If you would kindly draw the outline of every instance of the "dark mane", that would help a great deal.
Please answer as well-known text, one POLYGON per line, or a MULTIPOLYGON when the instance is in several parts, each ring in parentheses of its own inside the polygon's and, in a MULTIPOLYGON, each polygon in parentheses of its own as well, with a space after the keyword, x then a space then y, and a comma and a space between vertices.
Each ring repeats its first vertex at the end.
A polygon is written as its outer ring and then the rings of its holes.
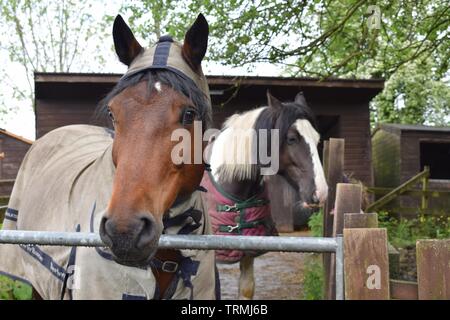
MULTIPOLYGON (((285 140, 289 129, 296 120, 303 119, 308 120, 317 132, 319 132, 317 125, 315 116, 311 109, 305 104, 299 104, 295 102, 286 102, 282 104, 282 108, 278 109, 270 107, 266 107, 260 114, 255 122, 254 128, 259 132, 258 130, 263 129, 268 130, 275 129, 279 130, 279 145, 281 148, 285 140)), ((271 139, 271 135, 267 134, 267 145, 268 151, 270 154, 271 139)), ((258 141, 257 146, 260 147, 259 138, 259 134, 257 134, 258 141)), ((258 156, 259 158, 259 151, 258 156)))
POLYGON ((270 130, 271 129, 279 129, 281 142, 286 136, 289 129, 296 120, 301 119, 305 119, 309 121, 316 131, 318 131, 316 119, 311 109, 306 105, 301 105, 294 102, 287 102, 282 104, 282 108, 279 110, 269 107, 265 108, 261 113, 258 118, 255 122, 254 128, 257 130, 262 129, 270 130))
POLYGON ((199 89, 191 79, 187 79, 172 71, 161 69, 148 69, 124 78, 121 78, 114 88, 109 92, 107 96, 100 101, 96 110, 96 119, 101 120, 105 119, 108 113, 108 105, 111 99, 127 88, 131 87, 142 81, 147 81, 148 85, 147 86, 149 95, 154 90, 154 86, 156 82, 166 85, 190 99, 193 103, 200 115, 202 120, 204 129, 209 128, 212 120, 211 110, 209 106, 208 100, 204 93, 199 89))

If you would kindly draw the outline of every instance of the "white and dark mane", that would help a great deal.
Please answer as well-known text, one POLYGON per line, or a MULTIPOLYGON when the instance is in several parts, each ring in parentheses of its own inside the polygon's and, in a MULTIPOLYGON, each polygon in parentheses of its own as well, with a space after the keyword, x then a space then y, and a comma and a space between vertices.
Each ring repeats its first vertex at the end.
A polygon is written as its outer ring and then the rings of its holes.
POLYGON ((257 146, 257 140, 254 133, 255 124, 261 113, 266 107, 262 107, 239 114, 235 114, 227 119, 223 126, 221 133, 216 138, 213 145, 210 159, 211 171, 214 177, 217 181, 250 180, 254 179, 258 173, 258 167, 255 165, 256 161, 252 152, 257 146))
MULTIPOLYGON (((306 104, 301 101, 282 103, 282 108, 276 108, 265 106, 238 114, 235 114, 228 118, 224 124, 221 132, 216 138, 212 147, 210 159, 211 170, 214 177, 217 181, 250 180, 255 180, 260 174, 260 164, 259 159, 254 158, 258 156, 258 146, 261 145, 258 140, 261 137, 256 133, 262 129, 267 130, 268 134, 262 137, 268 139, 266 144, 270 149, 271 143, 270 129, 279 129, 279 143, 280 149, 286 138, 287 133, 290 127, 294 125, 298 132, 305 140, 311 148, 316 147, 320 137, 316 124, 315 118, 310 108, 306 104)), ((313 162, 318 161, 312 154, 313 162)))

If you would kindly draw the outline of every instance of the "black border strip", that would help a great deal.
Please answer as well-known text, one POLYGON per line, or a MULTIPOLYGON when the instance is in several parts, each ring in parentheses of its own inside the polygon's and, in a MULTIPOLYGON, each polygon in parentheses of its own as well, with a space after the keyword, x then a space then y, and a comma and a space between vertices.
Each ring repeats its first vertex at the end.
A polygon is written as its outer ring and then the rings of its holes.
POLYGON ((5 216, 4 218, 11 221, 17 222, 18 216, 19 211, 11 208, 7 208, 6 213, 5 211, 5 216))

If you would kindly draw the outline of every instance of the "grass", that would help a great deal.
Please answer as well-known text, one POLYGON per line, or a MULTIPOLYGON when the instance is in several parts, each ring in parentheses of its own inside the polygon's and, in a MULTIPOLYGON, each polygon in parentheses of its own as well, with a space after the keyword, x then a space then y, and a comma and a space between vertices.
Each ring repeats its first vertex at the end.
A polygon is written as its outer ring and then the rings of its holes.
MULTIPOLYGON (((14 280, 6 276, 0 275, 0 300, 30 300, 32 297, 32 287, 20 281, 14 280)), ((2 225, 0 222, 0 230, 2 229, 2 225)))
POLYGON ((303 284, 303 299, 308 300, 322 300, 324 293, 324 274, 321 254, 309 254, 305 259, 304 273, 303 284))
MULTIPOLYGON (((319 300, 323 299, 324 295, 324 274, 322 260, 322 254, 315 254, 313 253, 308 255, 305 259, 304 273, 303 284, 303 299, 308 300, 319 300)), ((323 215, 322 210, 317 213, 313 214, 308 221, 308 225, 311 231, 312 236, 317 237, 322 237, 323 215)))

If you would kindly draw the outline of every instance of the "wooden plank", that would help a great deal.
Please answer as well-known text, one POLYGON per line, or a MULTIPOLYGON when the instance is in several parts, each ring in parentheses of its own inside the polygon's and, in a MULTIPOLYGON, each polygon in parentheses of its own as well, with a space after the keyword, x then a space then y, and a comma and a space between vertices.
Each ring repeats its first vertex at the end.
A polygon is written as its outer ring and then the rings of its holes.
MULTIPOLYGON (((413 190, 406 191, 402 193, 402 196, 408 196, 421 197, 425 195, 429 198, 446 197, 450 197, 450 191, 440 190, 431 190, 429 189, 426 191, 415 189, 411 189, 413 190)), ((372 193, 376 195, 384 195, 392 191, 393 189, 394 188, 373 187, 369 187, 368 189, 367 187, 368 192, 372 193)))
POLYGON ((385 205, 403 193, 411 188, 416 184, 423 178, 429 176, 429 169, 426 167, 424 171, 421 172, 407 181, 402 184, 375 202, 368 206, 367 211, 371 211, 381 207, 381 206, 385 205))
MULTIPOLYGON (((333 222, 333 237, 343 234, 344 222, 344 213, 360 213, 361 209, 361 187, 359 184, 337 183, 336 198, 334 207, 333 222)), ((331 299, 335 299, 335 279, 336 275, 335 270, 335 263, 334 254, 331 254, 330 269, 328 276, 328 283, 329 283, 327 296, 331 299)))
POLYGON ((328 197, 324 209, 324 236, 328 237, 332 236, 333 230, 333 218, 330 214, 333 208, 335 203, 336 193, 337 184, 342 182, 343 178, 344 159, 345 141, 344 139, 340 139, 330 138, 329 142, 328 153, 328 160, 326 161, 327 165, 327 169, 325 170, 327 173, 327 177, 326 175, 329 190, 328 191, 328 197))
MULTIPOLYGON (((357 80, 349 79, 328 79, 324 80, 319 78, 309 78, 289 77, 285 78, 275 77, 267 77, 245 76, 238 77, 234 76, 206 76, 210 86, 219 85, 234 85, 239 82, 246 85, 269 85, 292 86, 297 87, 342 88, 375 89, 382 90, 384 86, 384 80, 372 79, 357 80)), ((35 80, 38 83, 88 83, 113 84, 117 83, 121 76, 120 74, 99 74, 83 73, 69 74, 47 73, 36 73, 35 80)))
MULTIPOLYGON (((331 253, 324 253, 322 256, 323 261, 324 277, 325 281, 324 288, 325 292, 323 297, 329 300, 330 298, 328 294, 329 288, 330 267, 331 259, 331 253)), ((323 167, 325 176, 329 187, 329 176, 328 174, 330 157, 329 154, 329 140, 325 141, 324 140, 323 157, 323 167)), ((323 237, 329 236, 330 230, 331 228, 329 227, 331 216, 328 214, 329 210, 327 205, 328 201, 327 198, 323 211, 323 237)), ((330 199, 330 186, 328 196, 330 199)))
POLYGON ((431 240, 418 240, 416 246, 417 266, 418 288, 418 296, 420 300, 450 300, 450 239, 440 240, 433 239, 431 240))
MULTIPOLYGON (((422 181, 422 191, 424 192, 422 195, 421 204, 421 208, 422 210, 426 210, 428 207, 428 197, 426 191, 427 193, 428 187, 428 176, 425 176, 422 181)), ((425 168, 429 171, 429 167, 426 166, 425 168)))
POLYGON ((387 237, 386 229, 382 228, 357 228, 353 229, 344 229, 344 267, 345 289, 345 299, 350 300, 388 300, 390 297, 389 284, 389 265, 388 260, 387 237))
POLYGON ((323 168, 325 177, 328 177, 329 158, 329 141, 327 140, 323 142, 323 158, 322 156, 323 162, 323 168))
POLYGON ((398 280, 392 280, 391 278, 390 283, 390 295, 391 299, 402 300, 418 300, 418 286, 417 282, 404 281, 398 280))
POLYGON ((400 253, 392 244, 388 243, 388 247, 389 265, 389 271, 390 277, 394 279, 399 276, 400 272, 400 253))
POLYGON ((344 226, 344 213, 354 213, 361 214, 361 204, 362 192, 361 185, 357 184, 343 183, 338 183, 337 185, 336 196, 333 219, 333 234, 334 238, 337 235, 342 234, 344 226))
MULTIPOLYGON (((378 228, 378 213, 344 213, 344 228, 348 229, 351 228, 378 228)), ((389 269, 390 276, 393 277, 399 273, 399 267, 400 255, 398 251, 388 242, 389 269)))
MULTIPOLYGON (((323 235, 326 237, 331 237, 333 233, 333 217, 330 213, 334 206, 335 200, 337 183, 341 183, 343 179, 344 161, 345 140, 343 139, 330 138, 328 142, 327 147, 324 151, 328 157, 323 162, 327 164, 325 168, 327 182, 328 184, 328 197, 323 210, 323 235)), ((331 253, 324 253, 323 256, 324 271, 325 287, 325 297, 328 301, 334 299, 333 291, 334 292, 333 285, 336 279, 332 279, 331 267, 332 255, 331 253)))
POLYGON ((344 216, 344 228, 378 228, 378 217, 377 213, 345 213, 344 216))

